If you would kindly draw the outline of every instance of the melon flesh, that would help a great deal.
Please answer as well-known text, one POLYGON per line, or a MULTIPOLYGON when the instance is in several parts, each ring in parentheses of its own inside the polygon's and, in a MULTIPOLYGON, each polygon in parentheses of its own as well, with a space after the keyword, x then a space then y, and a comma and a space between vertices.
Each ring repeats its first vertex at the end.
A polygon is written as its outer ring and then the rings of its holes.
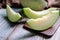
POLYGON ((18 13, 17 13, 10 8, 8 4, 7 7, 7 9, 6 10, 8 18, 11 22, 17 22, 22 16, 18 13))
POLYGON ((29 26, 29 28, 36 30, 44 30, 49 28, 52 27, 57 20, 59 16, 59 10, 54 10, 56 11, 52 11, 50 12, 46 15, 40 18, 34 19, 29 19, 27 22, 27 23, 29 26))
POLYGON ((32 9, 33 10, 42 10, 47 6, 47 2, 44 0, 20 0, 20 2, 24 8, 27 8, 28 7, 32 9))
POLYGON ((46 10, 40 11, 35 11, 29 8, 23 8, 24 14, 29 18, 33 18, 34 19, 39 18, 46 15, 51 11, 53 11, 57 9, 58 8, 50 8, 46 10))

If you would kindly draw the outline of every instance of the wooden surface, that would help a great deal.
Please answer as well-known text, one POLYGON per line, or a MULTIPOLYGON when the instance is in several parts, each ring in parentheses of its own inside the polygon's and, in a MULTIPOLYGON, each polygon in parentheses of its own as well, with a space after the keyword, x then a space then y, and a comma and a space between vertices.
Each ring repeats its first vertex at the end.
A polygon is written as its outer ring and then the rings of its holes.
POLYGON ((55 24, 50 28, 46 30, 42 31, 32 30, 34 29, 28 28, 30 27, 26 24, 25 23, 23 27, 27 30, 29 31, 37 34, 40 35, 40 34, 46 36, 46 37, 50 37, 55 34, 56 30, 59 28, 60 24, 60 18, 59 16, 55 24))
POLYGON ((37 35, 30 32, 24 29, 23 26, 25 24, 18 24, 9 22, 7 18, 6 17, 6 10, 4 9, 0 9, 0 40, 60 40, 60 26, 58 29, 55 33, 51 38, 47 38, 41 35, 37 35))

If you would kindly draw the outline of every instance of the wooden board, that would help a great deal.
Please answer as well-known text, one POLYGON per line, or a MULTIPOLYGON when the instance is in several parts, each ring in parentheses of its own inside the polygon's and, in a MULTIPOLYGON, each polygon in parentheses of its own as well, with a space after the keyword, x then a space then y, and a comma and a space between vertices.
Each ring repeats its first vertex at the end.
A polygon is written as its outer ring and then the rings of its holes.
POLYGON ((41 32, 42 31, 37 31, 29 28, 29 26, 25 24, 24 27, 26 29, 30 31, 31 32, 35 32, 33 33, 39 34, 50 37, 53 35, 54 35, 54 34, 60 25, 60 17, 59 17, 55 24, 52 26, 53 27, 46 30, 41 32))

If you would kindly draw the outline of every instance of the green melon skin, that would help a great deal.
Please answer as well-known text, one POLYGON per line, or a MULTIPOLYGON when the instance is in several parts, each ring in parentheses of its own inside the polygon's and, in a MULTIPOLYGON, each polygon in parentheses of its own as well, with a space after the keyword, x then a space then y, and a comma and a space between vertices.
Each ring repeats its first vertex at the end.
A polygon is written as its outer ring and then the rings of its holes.
POLYGON ((32 10, 36 10, 37 11, 42 10, 47 6, 47 2, 44 0, 20 0, 21 3, 24 8, 27 8, 28 7, 32 9, 32 10))
POLYGON ((33 18, 34 19, 39 18, 45 15, 46 15, 51 11, 53 11, 57 9, 58 8, 50 8, 46 10, 40 11, 35 11, 29 8, 23 8, 24 14, 29 18, 33 18))
POLYGON ((21 19, 22 16, 18 13, 14 12, 9 6, 8 4, 6 10, 8 19, 12 22, 16 22, 20 19, 21 19))
POLYGON ((40 18, 34 19, 29 19, 27 22, 27 24, 30 26, 28 27, 34 30, 41 30, 39 31, 45 30, 53 26, 54 24, 57 20, 59 16, 59 10, 54 10, 56 11, 52 11, 50 12, 46 15, 40 18))

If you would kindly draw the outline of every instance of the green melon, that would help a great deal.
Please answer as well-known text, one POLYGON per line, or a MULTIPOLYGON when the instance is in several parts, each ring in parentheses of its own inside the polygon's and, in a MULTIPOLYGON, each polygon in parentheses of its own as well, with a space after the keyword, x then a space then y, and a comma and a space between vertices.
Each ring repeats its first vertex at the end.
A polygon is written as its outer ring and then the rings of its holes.
POLYGON ((9 6, 8 4, 6 10, 8 19, 12 22, 16 22, 20 19, 21 19, 22 16, 18 13, 16 13, 16 12, 12 10, 13 9, 9 7, 9 6))
POLYGON ((20 0, 21 3, 24 8, 27 8, 28 7, 32 9, 33 10, 42 10, 47 6, 47 2, 44 0, 20 0))
POLYGON ((50 8, 46 10, 40 11, 35 11, 29 8, 23 8, 24 14, 29 18, 33 18, 34 19, 39 18, 45 15, 46 15, 51 11, 53 11, 57 9, 58 8, 50 8))
POLYGON ((54 10, 56 11, 52 11, 50 12, 46 15, 40 18, 34 19, 29 19, 27 22, 27 23, 29 26, 29 28, 36 30, 44 30, 49 28, 53 26, 51 25, 55 25, 54 24, 57 20, 59 16, 59 10, 54 10))

